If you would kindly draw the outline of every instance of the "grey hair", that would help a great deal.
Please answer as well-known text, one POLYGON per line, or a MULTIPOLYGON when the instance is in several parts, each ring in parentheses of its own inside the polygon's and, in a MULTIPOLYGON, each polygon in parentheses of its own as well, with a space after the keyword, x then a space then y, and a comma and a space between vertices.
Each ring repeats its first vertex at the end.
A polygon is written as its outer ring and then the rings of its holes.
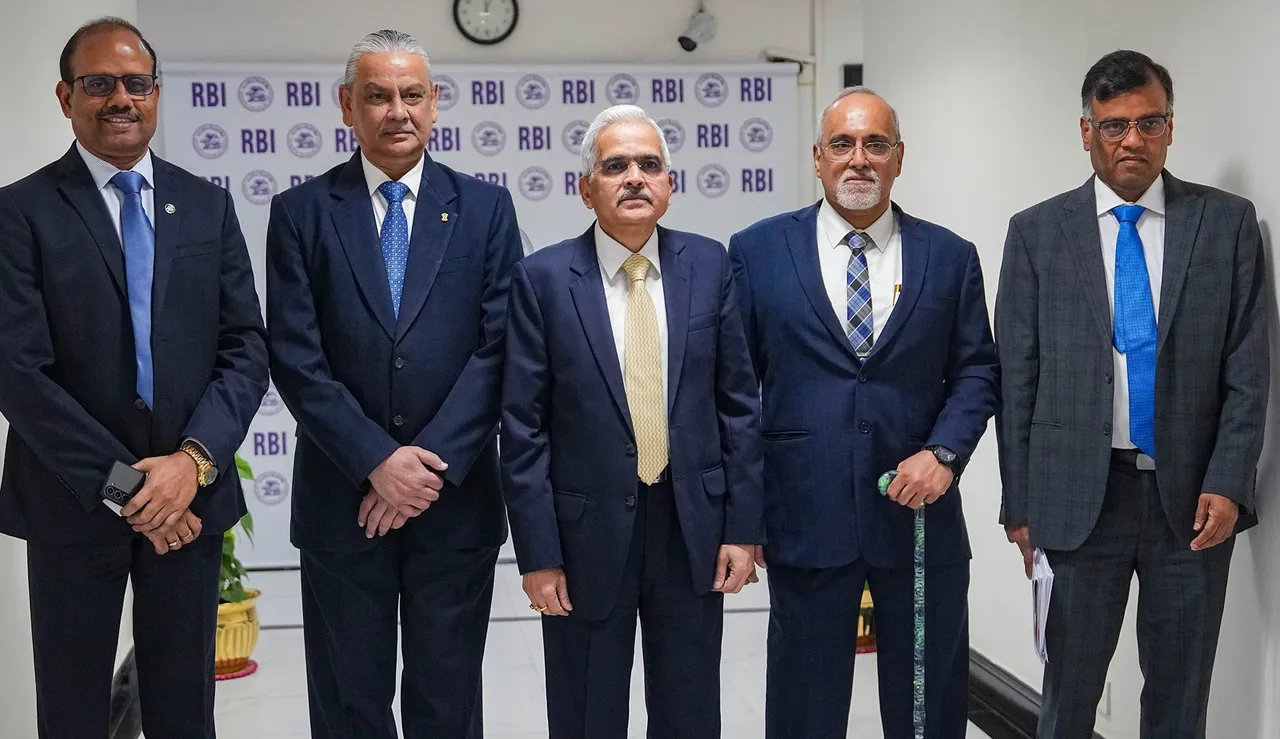
POLYGON ((424 48, 412 35, 396 30, 383 29, 366 35, 354 46, 347 61, 343 82, 344 87, 350 88, 355 80, 357 64, 360 58, 370 53, 387 53, 404 52, 414 54, 422 58, 428 69, 428 81, 430 85, 430 61, 424 48))
POLYGON ((821 145, 823 132, 823 124, 828 113, 843 100, 851 95, 860 94, 870 95, 881 99, 889 108, 892 114, 895 139, 901 140, 901 129, 898 115, 895 108, 884 98, 869 87, 859 85, 845 88, 823 111, 817 122, 816 142, 821 145))
POLYGON ((581 165, 583 174, 590 180, 599 160, 598 139, 605 129, 614 124, 636 121, 645 122, 657 132, 660 142, 662 158, 665 168, 669 171, 672 165, 668 144, 660 126, 640 106, 630 105, 617 105, 606 109, 597 115, 588 128, 583 139, 581 151, 581 165))

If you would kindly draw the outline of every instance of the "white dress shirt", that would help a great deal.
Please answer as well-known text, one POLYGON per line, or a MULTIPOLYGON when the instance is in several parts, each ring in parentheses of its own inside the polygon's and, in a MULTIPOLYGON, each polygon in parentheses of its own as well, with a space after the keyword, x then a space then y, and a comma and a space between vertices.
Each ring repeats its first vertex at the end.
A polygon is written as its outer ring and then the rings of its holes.
MULTIPOLYGON (((101 159, 92 154, 77 140, 76 146, 92 177, 107 208, 121 244, 123 243, 121 216, 124 193, 111 184, 110 180, 121 171, 116 166, 101 159)), ((155 223, 154 167, 151 153, 149 149, 144 156, 131 170, 143 176, 144 183, 140 194, 144 211, 153 228, 155 223)))
MULTIPOLYGON (((873 314, 873 342, 878 339, 896 304, 903 280, 901 235, 896 216, 891 207, 863 233, 872 239, 874 246, 864 250, 869 272, 873 314)), ((850 231, 855 230, 824 198, 817 215, 817 246, 823 283, 839 324, 844 328, 848 320, 848 292, 847 272, 852 251, 849 245, 840 243, 850 231)))
MULTIPOLYGON (((1162 177, 1158 177, 1136 203, 1127 203, 1095 176, 1095 194, 1108 298, 1114 327, 1115 305, 1114 301, 1116 257, 1119 223, 1112 211, 1115 207, 1128 204, 1140 205, 1146 209, 1137 223, 1150 283, 1155 315, 1158 321, 1165 246, 1165 190, 1162 177)), ((1114 380, 1112 448, 1131 449, 1135 447, 1130 435, 1129 416, 1129 388, 1127 362, 1124 356, 1113 347, 1114 380)))
MULTIPOLYGON (((387 200, 378 189, 382 184, 391 180, 389 176, 372 164, 362 152, 361 159, 365 179, 372 201, 376 232, 381 233, 382 225, 388 210, 387 200)), ((411 239, 414 219, 416 201, 421 184, 425 158, 425 154, 413 168, 398 180, 409 188, 402 202, 402 207, 407 220, 408 238, 411 239)))
MULTIPOLYGON (((594 228, 596 249, 619 366, 625 379, 625 336, 627 303, 630 287, 630 278, 622 269, 624 262, 632 255, 631 251, 605 233, 597 221, 594 228)), ((668 348, 668 330, 659 253, 658 235, 656 230, 638 253, 650 260, 651 266, 646 278, 645 285, 654 306, 658 327, 664 397, 669 399, 668 376, 669 353, 668 348)))

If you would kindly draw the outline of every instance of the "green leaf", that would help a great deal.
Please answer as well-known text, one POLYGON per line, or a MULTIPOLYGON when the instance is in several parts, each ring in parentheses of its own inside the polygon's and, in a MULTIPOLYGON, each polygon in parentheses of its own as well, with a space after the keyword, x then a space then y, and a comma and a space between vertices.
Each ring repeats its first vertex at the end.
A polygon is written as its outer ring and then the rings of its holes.
POLYGON ((239 455, 237 453, 234 458, 238 474, 240 478, 252 480, 254 476, 253 475, 252 469, 248 462, 239 455))
POLYGON ((246 512, 240 521, 240 527, 244 530, 249 541, 252 542, 254 533, 254 522, 251 512, 246 512))

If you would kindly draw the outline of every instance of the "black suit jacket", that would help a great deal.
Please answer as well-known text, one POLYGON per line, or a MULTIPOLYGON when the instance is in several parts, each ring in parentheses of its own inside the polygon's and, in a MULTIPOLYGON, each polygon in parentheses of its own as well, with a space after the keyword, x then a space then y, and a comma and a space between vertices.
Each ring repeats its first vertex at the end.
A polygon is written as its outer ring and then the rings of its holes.
POLYGON ((415 209, 399 319, 395 317, 369 193, 358 152, 350 161, 274 198, 267 238, 267 301, 273 376, 283 399, 298 423, 291 530, 292 544, 303 549, 353 551, 375 545, 355 523, 369 473, 400 446, 415 445, 434 451, 449 465, 441 498, 407 527, 429 547, 462 548, 500 545, 506 538, 496 450, 507 289, 511 267, 523 255, 511 193, 426 159, 415 209))
POLYGON ((172 454, 187 436, 206 446, 221 474, 213 486, 199 491, 190 506, 208 533, 225 531, 246 511, 233 459, 266 392, 268 371, 264 328, 248 255, 230 193, 154 156, 155 256, 152 305, 154 408, 148 410, 136 395, 136 365, 121 241, 88 169, 74 145, 60 160, 0 190, 0 411, 11 424, 0 493, 0 531, 30 541, 64 544, 106 542, 133 535, 128 523, 103 506, 98 493, 113 461, 133 463, 144 457, 172 454))

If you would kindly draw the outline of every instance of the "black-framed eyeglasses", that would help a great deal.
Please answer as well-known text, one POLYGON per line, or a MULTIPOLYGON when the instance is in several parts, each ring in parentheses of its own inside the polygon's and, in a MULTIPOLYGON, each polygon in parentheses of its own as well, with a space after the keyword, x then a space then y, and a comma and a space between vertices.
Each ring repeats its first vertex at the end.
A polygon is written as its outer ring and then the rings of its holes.
POLYGON ((92 97, 105 97, 110 95, 114 92, 117 82, 122 83, 127 94, 133 97, 145 97, 153 93, 156 87, 157 76, 148 74, 133 74, 118 76, 103 74, 92 74, 76 77, 73 82, 80 82, 85 93, 92 97))
POLYGON ((628 172, 633 164, 637 165, 643 174, 649 176, 657 176, 666 172, 666 166, 661 157, 654 155, 643 155, 635 158, 619 157, 610 157, 603 160, 598 166, 600 173, 606 176, 620 176, 628 172))
POLYGON ((888 160, 894 149, 903 142, 870 141, 860 145, 844 140, 838 140, 823 146, 819 144, 819 150, 824 152, 829 160, 836 163, 847 162, 852 159, 856 150, 861 148, 866 159, 873 162, 882 162, 888 160))
POLYGON ((1100 122, 1088 121, 1097 129, 1103 141, 1114 142, 1123 140, 1131 127, 1136 127, 1141 135, 1146 138, 1153 138, 1161 136, 1167 131, 1169 120, 1173 114, 1145 116, 1139 120, 1109 119, 1100 122))

